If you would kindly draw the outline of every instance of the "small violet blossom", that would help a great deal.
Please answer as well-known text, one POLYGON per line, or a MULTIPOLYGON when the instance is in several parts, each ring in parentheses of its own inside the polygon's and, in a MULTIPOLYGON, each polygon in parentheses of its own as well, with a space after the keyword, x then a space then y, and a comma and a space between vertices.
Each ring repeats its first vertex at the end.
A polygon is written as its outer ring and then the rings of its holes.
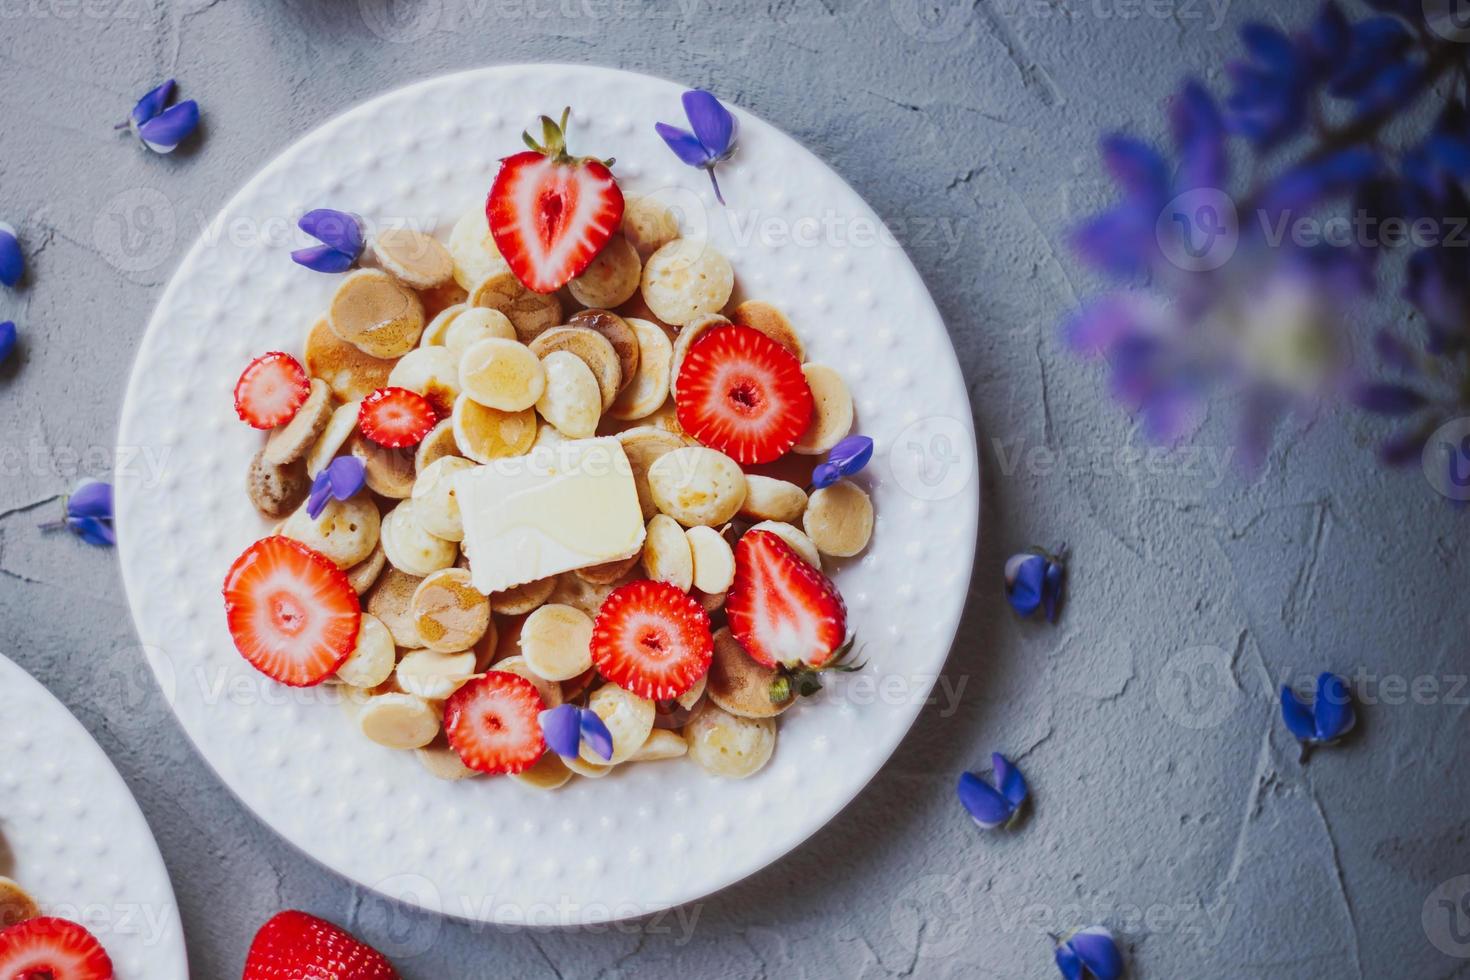
POLYGON ((307 501, 307 513, 313 520, 317 519, 325 508, 329 499, 347 500, 361 490, 365 481, 365 467, 362 459, 353 455, 337 457, 318 474, 313 482, 307 501))
POLYGON ((15 287, 24 274, 24 257, 20 247, 16 230, 9 224, 0 221, 0 283, 11 288, 15 287))
POLYGON ((1346 683, 1342 678, 1329 672, 1324 672, 1318 676, 1314 703, 1309 707, 1288 685, 1281 688, 1281 706, 1284 723, 1294 736, 1303 743, 1303 758, 1313 746, 1331 744, 1346 734, 1356 725, 1356 715, 1346 683))
POLYGON ((175 80, 169 79, 142 97, 131 112, 128 119, 114 128, 130 130, 148 149, 161 154, 170 153, 196 129, 200 116, 198 103, 191 99, 169 106, 175 87, 175 80))
POLYGON ((291 257, 297 263, 314 271, 331 274, 343 273, 356 264, 364 249, 365 243, 361 219, 352 214, 332 209, 321 208, 313 210, 304 215, 297 224, 300 229, 318 240, 322 244, 293 251, 291 257))
POLYGON ((16 345, 18 336, 16 326, 13 321, 0 322, 0 364, 4 363, 8 358, 16 345))
POLYGON ((958 797, 976 824, 982 829, 988 830, 1010 824, 1015 818, 1030 793, 1021 771, 1009 760, 998 752, 991 756, 994 769, 994 787, 972 772, 962 772, 957 785, 958 797))
POLYGON ((113 522, 113 487, 108 483, 91 479, 82 479, 64 501, 64 519, 39 525, 44 530, 68 529, 89 544, 100 547, 111 547, 117 543, 113 522))
POLYGON ((1036 549, 1012 556, 1006 563, 1004 574, 1007 598, 1014 609, 1023 617, 1028 617, 1041 607, 1048 622, 1055 622, 1059 604, 1064 590, 1065 566, 1060 555, 1055 556, 1036 549))
POLYGON ((736 149, 737 123, 735 117, 709 92, 697 89, 683 93, 682 102, 692 132, 662 122, 656 123, 655 129, 674 153, 687 165, 703 169, 708 172, 715 194, 721 205, 725 202, 715 175, 716 165, 729 159, 736 149))
POLYGON ((585 740, 596 755, 605 760, 610 760, 613 753, 612 736, 605 723, 594 711, 569 704, 563 705, 541 712, 539 720, 545 740, 551 749, 563 758, 575 758, 579 756, 581 743, 585 740))
POLYGON ((1077 930, 1058 939, 1055 955, 1057 966, 1066 980, 1083 980, 1088 977, 1097 980, 1117 980, 1123 976, 1124 970, 1122 955, 1112 934, 1103 926, 1092 926, 1077 930))
POLYGON ((873 454, 874 444, 871 438, 860 435, 854 435, 841 440, 830 452, 826 461, 820 464, 814 469, 812 477, 812 489, 821 489, 830 486, 845 477, 849 477, 859 472, 867 466, 873 454))

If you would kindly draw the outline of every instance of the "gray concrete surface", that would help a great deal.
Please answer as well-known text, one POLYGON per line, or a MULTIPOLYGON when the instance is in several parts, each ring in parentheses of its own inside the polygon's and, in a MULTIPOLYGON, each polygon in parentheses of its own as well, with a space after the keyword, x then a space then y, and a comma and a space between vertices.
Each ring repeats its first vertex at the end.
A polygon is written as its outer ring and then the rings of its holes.
POLYGON ((21 229, 32 269, 28 287, 0 295, 0 315, 21 321, 24 348, 0 373, 0 618, 2 647, 64 699, 115 758, 150 819, 175 881, 196 977, 236 977, 256 925, 280 906, 304 907, 344 923, 399 956, 405 977, 1049 977, 1050 933, 1100 920, 1122 934, 1136 978, 1452 977, 1470 974, 1466 917, 1440 905, 1470 868, 1470 763, 1465 762, 1467 526, 1414 474, 1381 474, 1368 453, 1377 429, 1352 413, 1333 413, 1282 439, 1258 482, 1217 470, 1231 443, 1222 418, 1211 418, 1191 455, 1120 466, 1112 453, 1138 443, 1132 424, 1108 403, 1096 371, 1060 350, 1054 324, 1095 285, 1055 243, 1071 217, 1106 198, 1093 147, 1101 126, 1162 133, 1160 104, 1185 71, 1222 83, 1218 67, 1237 48, 1233 30, 1251 17, 1298 23, 1310 8, 1255 0, 1019 0, 973 5, 942 0, 773 0, 763 7, 705 0, 294 0, 0 0, 0 216, 21 229), (957 709, 923 716, 888 767, 846 812, 787 860, 670 918, 603 931, 523 932, 443 922, 388 906, 307 862, 246 813, 193 753, 144 674, 112 555, 34 530, 78 472, 106 473, 127 366, 161 287, 196 231, 259 166, 333 113, 398 84, 465 67, 525 60, 591 61, 702 83, 794 133, 841 173, 901 232, 947 319, 971 388, 984 466, 984 536, 968 614, 948 669, 965 694, 957 709), (1277 684, 1328 667, 1359 677, 1362 729, 1351 743, 1301 764, 1274 706, 1277 684), (953 799, 954 776, 996 748, 1020 760, 1036 792, 1031 820, 1010 835, 979 835, 953 799), (999 566, 1016 547, 1066 540, 1073 554, 1070 603, 1056 628, 1015 621, 1000 595, 999 566), (170 160, 144 155, 109 129, 153 81, 174 74, 205 109, 203 140, 170 160), (108 261, 113 201, 141 187, 163 192, 178 218, 175 229, 130 228, 158 258, 144 269, 108 261))

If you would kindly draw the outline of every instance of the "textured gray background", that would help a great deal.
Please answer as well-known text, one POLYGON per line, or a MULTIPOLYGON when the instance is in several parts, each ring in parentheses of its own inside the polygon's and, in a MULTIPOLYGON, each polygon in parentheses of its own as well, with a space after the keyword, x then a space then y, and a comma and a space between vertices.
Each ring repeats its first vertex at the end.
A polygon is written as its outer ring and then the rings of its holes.
POLYGON ((205 5, 138 0, 0 0, 0 217, 20 227, 32 267, 29 287, 0 296, 0 314, 21 321, 25 346, 0 373, 5 422, 0 435, 0 643, 67 703, 112 754, 149 816, 175 881, 196 977, 235 977, 255 926, 278 907, 300 906, 342 922, 397 955, 405 976, 1048 977, 1051 932, 1100 920, 1122 933, 1136 977, 1441 977, 1466 975, 1466 955, 1430 892, 1469 868, 1470 792, 1463 747, 1467 561, 1454 545, 1466 527, 1415 474, 1380 474, 1367 451, 1376 430, 1353 414, 1331 414, 1282 439, 1259 482, 1221 472, 1230 430, 1214 417, 1191 453, 1138 461, 1132 425, 1107 402, 1095 371, 1059 350, 1055 322, 1094 286, 1055 244, 1070 218, 1107 198, 1092 146, 1100 126, 1161 133, 1160 103, 1185 71, 1214 82, 1244 20, 1307 17, 1260 0, 1010 0, 973 6, 948 0, 773 0, 769 4, 540 1, 220 0, 205 5), (523 932, 446 923, 386 905, 307 862, 247 814, 197 759, 144 674, 112 555, 34 530, 78 472, 106 473, 126 371, 160 287, 198 229, 253 172, 294 139, 340 110, 398 84, 460 68, 531 59, 588 62, 647 71, 710 87, 796 135, 845 176, 903 236, 946 317, 969 382, 982 445, 985 532, 972 598, 945 683, 965 686, 957 709, 928 711, 887 768, 847 811, 786 861, 675 916, 601 932, 523 932), (1276 685, 1326 668, 1363 673, 1360 737, 1301 766, 1273 702, 1276 685), (1016 622, 1000 597, 999 565, 1016 547, 1065 541, 1074 555, 1070 602, 1058 627, 1016 622), (1019 758, 1035 789, 1035 812, 1017 833, 979 835, 953 799, 955 773, 984 764, 992 748, 1019 758), (203 140, 171 159, 146 155, 109 130, 144 89, 171 74, 204 106, 203 140), (124 228, 133 249, 121 250, 116 216, 164 194, 171 223, 124 228), (1432 677, 1440 693, 1414 700, 1393 685, 1432 677))

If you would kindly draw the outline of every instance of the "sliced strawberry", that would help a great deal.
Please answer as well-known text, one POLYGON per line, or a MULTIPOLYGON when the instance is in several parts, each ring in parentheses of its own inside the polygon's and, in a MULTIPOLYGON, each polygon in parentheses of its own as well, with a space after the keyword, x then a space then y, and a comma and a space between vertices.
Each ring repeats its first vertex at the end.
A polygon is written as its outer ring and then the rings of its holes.
POLYGON ((708 616, 699 602, 672 584, 641 579, 616 588, 601 605, 595 621, 591 645, 592 659, 598 671, 608 680, 646 699, 659 700, 676 698, 691 689, 708 671, 712 660, 713 643, 708 616))
POLYGON ((306 401, 310 392, 310 380, 306 371, 294 357, 282 352, 271 352, 254 359, 242 373, 234 389, 235 408, 239 417, 253 427, 259 429, 270 429, 288 422, 306 401))
POLYGON ((749 531, 737 542, 735 577, 727 598, 726 613, 733 635, 752 658, 766 667, 784 666, 794 669, 824 666, 843 645, 846 637, 846 611, 844 601, 833 583, 794 552, 779 536, 767 531, 749 531))
POLYGON ((383 954, 331 923, 301 911, 289 910, 278 913, 262 926, 249 949, 242 980, 399 980, 399 974, 383 954))
POLYGON ((276 535, 251 544, 232 565, 223 588, 229 630, 240 653, 258 670, 277 681, 292 686, 314 686, 332 675, 354 650, 361 621, 359 599, 344 573, 329 559, 298 541, 276 535))
POLYGON ((70 921, 53 917, 38 917, 0 931, 0 980, 112 980, 114 972, 110 958, 98 940, 85 927, 70 921))
POLYGON ((682 364, 675 385, 676 416, 685 431, 706 446, 719 450, 742 464, 768 463, 784 455, 798 441, 810 422, 814 408, 813 397, 797 356, 753 327, 733 326, 712 328, 693 344, 682 364))
POLYGON ((570 156, 564 143, 569 110, 564 112, 559 123, 542 116, 543 140, 538 144, 528 133, 523 136, 532 149, 503 159, 487 200, 486 214, 494 242, 517 279, 530 290, 550 294, 584 271, 619 228, 624 208, 624 198, 606 164, 594 158, 570 156))
POLYGON ((546 706, 536 689, 528 680, 508 672, 492 670, 460 687, 445 703, 444 726, 449 743, 467 767, 480 772, 495 774, 522 772, 536 762, 546 749, 538 718, 546 706))
POLYGON ((431 403, 422 395, 402 387, 384 387, 376 390, 363 399, 359 412, 359 427, 367 438, 387 448, 403 448, 417 445, 437 423, 438 417, 431 403))

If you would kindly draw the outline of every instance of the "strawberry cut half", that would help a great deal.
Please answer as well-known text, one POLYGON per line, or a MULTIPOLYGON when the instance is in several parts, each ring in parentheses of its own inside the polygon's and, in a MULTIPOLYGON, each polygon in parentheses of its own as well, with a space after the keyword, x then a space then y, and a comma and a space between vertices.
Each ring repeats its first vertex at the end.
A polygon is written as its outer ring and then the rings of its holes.
POLYGON ((797 555, 778 535, 767 531, 749 531, 737 542, 735 575, 725 608, 732 633, 751 658, 769 668, 783 666, 789 669, 821 668, 843 647, 846 636, 846 608, 840 593, 828 578, 797 555))
POLYGON ((280 683, 299 687, 317 685, 335 673, 355 648, 361 619, 359 599, 344 573, 329 559, 298 541, 275 535, 254 543, 241 554, 227 574, 223 589, 228 626, 237 649, 253 667, 280 683))
POLYGON ((699 679, 707 674, 712 660, 713 642, 708 615, 699 602, 672 584, 641 579, 616 588, 601 605, 595 623, 590 647, 595 668, 608 680, 643 698, 656 701, 676 698, 690 690, 699 679))
POLYGON ((523 678, 507 672, 492 670, 460 687, 445 703, 444 724, 448 742, 466 766, 479 772, 494 774, 512 774, 525 771, 541 757, 546 748, 538 717, 546 707, 535 686, 523 678))
POLYGON ((376 390, 363 399, 359 411, 359 426, 364 436, 376 443, 388 448, 404 448, 417 445, 437 423, 438 417, 431 403, 422 395, 402 387, 384 387, 376 390))
POLYGON ((237 416, 256 429, 271 429, 288 422, 306 401, 310 393, 310 378, 297 359, 283 352, 270 352, 253 360, 243 371, 234 388, 234 399, 237 416))
POLYGON ((677 419, 686 432, 701 443, 722 452, 744 465, 770 462, 792 449, 810 423, 815 403, 797 356, 753 327, 731 326, 714 328, 695 341, 682 364, 675 385, 677 419))
MULTIPOLYGON (((261 927, 250 947, 243 974, 243 980, 399 980, 400 975, 384 955, 333 924, 301 911, 289 910, 276 914, 261 927)), ((1 973, 0 980, 9 980, 1 973)))
POLYGON ((570 109, 557 122, 542 115, 543 140, 539 143, 527 133, 522 135, 531 150, 504 158, 488 195, 486 213, 491 235, 516 278, 528 288, 539 293, 552 293, 583 272, 620 227, 625 199, 609 169, 610 161, 571 156, 566 149, 565 135, 570 109))
POLYGON ((37 917, 10 927, 0 933, 0 980, 113 980, 114 970, 110 958, 96 937, 81 925, 64 919, 52 917, 37 917))

